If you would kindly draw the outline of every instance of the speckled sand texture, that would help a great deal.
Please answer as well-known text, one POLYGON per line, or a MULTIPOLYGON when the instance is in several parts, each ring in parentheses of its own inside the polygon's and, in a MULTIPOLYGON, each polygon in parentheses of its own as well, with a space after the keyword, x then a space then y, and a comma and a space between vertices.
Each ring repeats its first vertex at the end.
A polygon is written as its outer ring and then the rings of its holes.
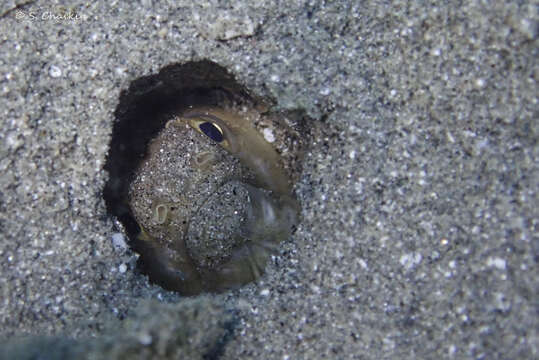
POLYGON ((273 2, 223 1, 132 2, 31 1, 9 0, 0 7, 0 335, 11 344, 0 357, 28 356, 43 343, 54 359, 86 349, 97 358, 120 358, 128 337, 139 358, 174 358, 182 353, 191 358, 252 359, 530 359, 539 357, 538 276, 539 167, 538 44, 539 15, 537 1, 478 1, 292 1, 273 2), (151 285, 134 268, 135 260, 105 209, 101 191, 108 176, 103 169, 120 93, 141 76, 153 74, 166 65, 207 58, 229 69, 241 83, 259 96, 272 97, 281 109, 304 108, 321 129, 308 155, 297 189, 303 210, 303 223, 268 266, 267 275, 259 282, 225 295, 186 299, 151 285), (34 338, 20 350, 12 336, 19 334, 58 335, 61 340, 34 338), (170 326, 177 313, 179 328, 170 326), (171 336, 185 330, 186 337, 171 336), (64 333, 77 340, 61 339, 64 333))

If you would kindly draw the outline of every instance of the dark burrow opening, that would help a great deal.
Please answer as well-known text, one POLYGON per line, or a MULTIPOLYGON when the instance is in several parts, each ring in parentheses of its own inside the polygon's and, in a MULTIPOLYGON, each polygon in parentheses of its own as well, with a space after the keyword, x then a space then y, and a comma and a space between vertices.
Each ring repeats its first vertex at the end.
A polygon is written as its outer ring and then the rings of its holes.
POLYGON ((115 115, 115 120, 105 169, 110 174, 103 193, 108 213, 119 220, 133 250, 139 254, 138 269, 153 281, 166 289, 190 295, 206 292, 219 292, 232 289, 255 280, 263 274, 268 258, 277 252, 279 242, 290 237, 300 219, 299 204, 292 188, 300 175, 303 156, 310 142, 310 130, 313 122, 302 110, 288 111, 272 111, 273 101, 254 96, 224 68, 208 60, 166 66, 157 74, 142 77, 132 82, 127 90, 122 91, 115 115))

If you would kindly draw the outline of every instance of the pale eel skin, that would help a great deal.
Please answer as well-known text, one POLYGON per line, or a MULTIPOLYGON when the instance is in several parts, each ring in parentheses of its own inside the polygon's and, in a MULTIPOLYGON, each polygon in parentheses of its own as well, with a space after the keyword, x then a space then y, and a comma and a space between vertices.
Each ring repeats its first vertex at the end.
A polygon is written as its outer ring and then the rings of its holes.
MULTIPOLYGON (((142 225, 136 240, 136 247, 143 261, 143 271, 148 274, 151 280, 170 290, 174 290, 186 295, 194 295, 204 292, 220 292, 235 288, 258 279, 262 274, 271 255, 276 253, 279 243, 290 236, 299 220, 299 205, 293 194, 293 187, 279 155, 276 151, 253 126, 244 112, 232 108, 198 107, 183 112, 180 117, 170 121, 167 125, 180 126, 187 124, 195 130, 207 136, 209 141, 216 142, 252 172, 254 179, 236 179, 248 194, 245 216, 239 227, 239 231, 232 236, 241 237, 240 245, 233 248, 226 261, 212 268, 199 266, 190 254, 186 241, 187 231, 175 238, 173 247, 162 246, 142 225)), ((154 207, 156 223, 166 223, 168 204, 159 204, 154 207)))

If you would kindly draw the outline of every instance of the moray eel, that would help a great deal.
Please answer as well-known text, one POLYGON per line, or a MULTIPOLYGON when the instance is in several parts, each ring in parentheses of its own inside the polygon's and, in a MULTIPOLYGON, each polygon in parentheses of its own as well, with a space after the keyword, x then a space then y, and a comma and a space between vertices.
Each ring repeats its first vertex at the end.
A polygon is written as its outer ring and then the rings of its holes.
POLYGON ((200 107, 189 109, 167 123, 161 134, 149 145, 149 156, 142 164, 130 187, 130 205, 140 228, 134 247, 141 257, 142 269, 152 281, 167 289, 177 291, 185 295, 193 295, 203 292, 222 292, 256 280, 263 274, 267 261, 277 250, 279 242, 289 237, 299 220, 299 205, 293 194, 292 184, 279 154, 252 125, 253 118, 261 114, 233 108, 200 107), (168 173, 160 170, 170 166, 168 173))

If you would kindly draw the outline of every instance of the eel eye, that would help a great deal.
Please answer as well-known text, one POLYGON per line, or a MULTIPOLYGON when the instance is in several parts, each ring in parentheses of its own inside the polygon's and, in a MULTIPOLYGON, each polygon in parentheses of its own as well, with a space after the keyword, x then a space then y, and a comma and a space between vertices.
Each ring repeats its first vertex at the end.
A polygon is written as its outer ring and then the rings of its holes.
POLYGON ((210 138, 218 143, 222 142, 224 138, 222 129, 216 124, 211 122, 203 122, 198 125, 198 126, 201 132, 208 136, 210 138))

